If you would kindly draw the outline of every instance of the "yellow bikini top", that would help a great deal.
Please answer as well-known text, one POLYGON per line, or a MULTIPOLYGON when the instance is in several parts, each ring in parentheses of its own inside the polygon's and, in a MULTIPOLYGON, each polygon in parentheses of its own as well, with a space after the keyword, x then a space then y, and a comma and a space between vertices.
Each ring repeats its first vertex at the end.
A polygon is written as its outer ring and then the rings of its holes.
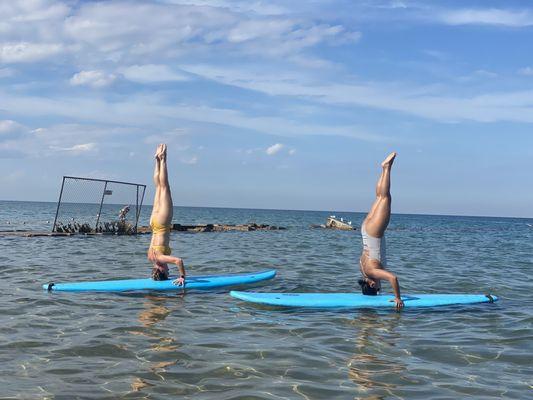
POLYGON ((172 225, 166 225, 160 224, 154 221, 153 220, 150 224, 152 231, 153 234, 158 234, 170 232, 172 228, 172 225))

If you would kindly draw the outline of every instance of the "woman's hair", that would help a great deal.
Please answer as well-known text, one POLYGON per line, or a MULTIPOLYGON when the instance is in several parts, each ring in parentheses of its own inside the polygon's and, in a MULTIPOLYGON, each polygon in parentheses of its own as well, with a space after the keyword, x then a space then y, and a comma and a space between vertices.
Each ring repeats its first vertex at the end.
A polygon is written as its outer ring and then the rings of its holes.
POLYGON ((155 267, 157 266, 153 267, 151 275, 152 279, 156 281, 161 281, 168 280, 168 274, 157 267, 155 267))
POLYGON ((363 295, 365 295, 376 296, 378 293, 377 289, 370 286, 370 285, 367 281, 363 279, 359 279, 358 282, 361 287, 361 288, 363 295))

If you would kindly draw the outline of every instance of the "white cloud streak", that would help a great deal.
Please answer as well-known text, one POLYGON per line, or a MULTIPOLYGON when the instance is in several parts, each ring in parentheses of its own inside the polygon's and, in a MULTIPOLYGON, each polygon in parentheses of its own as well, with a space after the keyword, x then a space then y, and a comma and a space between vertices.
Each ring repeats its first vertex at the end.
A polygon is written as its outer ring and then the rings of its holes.
POLYGON ((23 128, 24 127, 20 124, 12 120, 0 120, 0 136, 3 135, 11 134, 16 132, 20 132, 23 128))
MULTIPOLYGON (((240 111, 202 106, 193 106, 182 104, 163 104, 156 102, 149 96, 140 96, 120 102, 109 103, 99 98, 61 98, 51 99, 33 96, 19 96, 11 94, 9 103, 2 106, 5 110, 17 115, 77 118, 99 124, 150 126, 156 126, 160 123, 162 118, 178 121, 192 121, 210 124, 220 124, 270 134, 274 133, 284 136, 309 135, 336 135, 350 137, 370 141, 382 141, 390 138, 363 131, 358 127, 348 126, 326 126, 301 123, 282 118, 272 117, 250 117, 240 111)), ((0 89, 0 99, 4 96, 0 89)))
POLYGON ((5 78, 10 77, 14 75, 15 75, 15 71, 13 69, 9 68, 0 68, 0 78, 5 78))
POLYGON ((13 42, 11 43, 5 43, 0 45, 0 62, 7 63, 33 62, 43 60, 62 52, 64 50, 62 45, 57 43, 41 43, 19 42, 13 42))
POLYGON ((161 2, 169 4, 194 5, 199 6, 205 6, 229 9, 234 12, 245 12, 243 13, 251 12, 258 15, 280 15, 288 12, 287 8, 281 6, 267 1, 237 0, 165 0, 161 0, 161 2))
POLYGON ((82 144, 78 144, 68 147, 50 146, 50 149, 57 151, 70 152, 76 154, 77 154, 94 151, 98 148, 97 147, 95 143, 84 143, 82 144))
POLYGON ((246 71, 200 65, 182 67, 190 72, 225 84, 257 91, 273 96, 293 96, 320 103, 338 106, 359 106, 404 113, 441 121, 473 120, 480 122, 492 122, 502 120, 521 122, 533 122, 533 91, 490 93, 461 97, 446 96, 429 88, 408 86, 397 84, 363 83, 359 84, 325 83, 294 76, 272 75, 262 74, 258 76, 246 71))
POLYGON ((81 71, 73 75, 69 82, 74 86, 88 86, 96 88, 100 88, 105 87, 111 84, 117 77, 113 74, 107 74, 102 71, 81 71))
POLYGON ((180 162, 181 162, 184 164, 190 165, 194 165, 198 163, 198 157, 196 156, 190 156, 192 157, 184 158, 180 158, 180 162))
POLYGON ((529 11, 518 11, 492 8, 490 9, 464 9, 444 11, 440 15, 441 22, 451 25, 489 25, 515 27, 519 28, 533 25, 533 13, 529 11))
POLYGON ((159 65, 149 64, 147 65, 135 65, 125 68, 121 71, 125 78, 131 81, 141 83, 154 83, 159 82, 182 81, 189 80, 188 76, 177 72, 165 65, 159 65))
POLYGON ((526 67, 519 69, 518 73, 521 75, 528 76, 533 76, 533 68, 531 67, 526 67))
POLYGON ((284 148, 284 145, 279 143, 277 143, 267 148, 265 152, 266 152, 266 154, 271 156, 276 154, 284 148))
POLYGON ((320 43, 336 44, 358 41, 360 32, 349 30, 340 25, 318 24, 301 19, 287 17, 272 11, 276 8, 267 4, 240 2, 233 5, 229 2, 179 2, 166 3, 129 1, 83 2, 71 8, 61 2, 49 0, 37 0, 29 2, 19 2, 13 7, 1 2, 0 14, 5 22, 0 23, 0 32, 3 38, 0 42, 0 60, 5 63, 43 61, 64 52, 78 62, 92 64, 96 60, 104 60, 122 67, 144 63, 147 56, 153 56, 157 59, 164 60, 216 52, 229 58, 249 53, 262 58, 294 55, 320 43), (252 12, 252 8, 263 12, 252 12))

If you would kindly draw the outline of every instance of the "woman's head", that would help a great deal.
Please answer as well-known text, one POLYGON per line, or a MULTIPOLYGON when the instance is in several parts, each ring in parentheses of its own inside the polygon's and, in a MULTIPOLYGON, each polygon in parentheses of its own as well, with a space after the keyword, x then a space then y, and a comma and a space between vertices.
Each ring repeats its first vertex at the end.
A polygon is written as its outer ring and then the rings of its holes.
POLYGON ((161 281, 168 280, 169 275, 168 266, 155 263, 153 266, 151 276, 153 280, 157 281, 161 281))
POLYGON ((363 295, 367 295, 374 296, 378 294, 378 289, 377 289, 375 281, 368 279, 360 279, 358 282, 361 287, 361 288, 363 295))

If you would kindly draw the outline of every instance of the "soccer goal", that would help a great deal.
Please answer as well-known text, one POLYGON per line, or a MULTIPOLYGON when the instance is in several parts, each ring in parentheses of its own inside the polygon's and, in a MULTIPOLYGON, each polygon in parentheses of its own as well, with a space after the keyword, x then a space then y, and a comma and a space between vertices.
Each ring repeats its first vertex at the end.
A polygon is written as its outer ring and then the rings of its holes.
POLYGON ((145 192, 146 185, 134 183, 100 179, 64 176, 62 182, 52 232, 78 233, 137 234, 137 227, 145 192))

